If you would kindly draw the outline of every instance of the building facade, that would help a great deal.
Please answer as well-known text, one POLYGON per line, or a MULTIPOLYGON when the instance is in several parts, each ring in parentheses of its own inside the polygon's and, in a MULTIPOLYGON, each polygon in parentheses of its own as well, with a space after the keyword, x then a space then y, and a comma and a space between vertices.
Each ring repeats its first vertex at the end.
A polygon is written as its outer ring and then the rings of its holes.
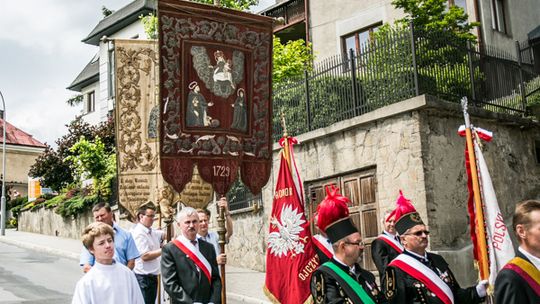
MULTIPOLYGON (((28 176, 30 168, 35 162, 37 157, 44 152, 46 146, 42 143, 34 138, 29 134, 6 122, 6 166, 5 170, 6 174, 5 184, 8 194, 13 198, 18 195, 23 196, 28 195, 28 176)), ((0 118, 0 128, 3 128, 3 120, 0 118)), ((0 173, 3 170, 0 161, 0 173)), ((2 145, 0 145, 0 154, 2 151, 2 145)), ((0 137, 3 135, 0 130, 0 137)))
POLYGON ((147 39, 143 26, 138 16, 155 13, 155 1, 149 0, 135 0, 99 21, 95 28, 81 41, 87 44, 92 45, 97 47, 97 53, 88 63, 67 88, 82 94, 81 113, 84 121, 94 125, 107 120, 114 108, 115 101, 114 64, 114 39, 147 39))

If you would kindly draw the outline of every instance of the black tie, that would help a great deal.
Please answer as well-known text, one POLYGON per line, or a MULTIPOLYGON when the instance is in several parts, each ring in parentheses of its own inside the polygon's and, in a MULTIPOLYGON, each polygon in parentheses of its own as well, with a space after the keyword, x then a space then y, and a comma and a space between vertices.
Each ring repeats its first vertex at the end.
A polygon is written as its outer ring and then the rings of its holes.
POLYGON ((195 247, 197 245, 197 241, 193 240, 191 242, 195 247))

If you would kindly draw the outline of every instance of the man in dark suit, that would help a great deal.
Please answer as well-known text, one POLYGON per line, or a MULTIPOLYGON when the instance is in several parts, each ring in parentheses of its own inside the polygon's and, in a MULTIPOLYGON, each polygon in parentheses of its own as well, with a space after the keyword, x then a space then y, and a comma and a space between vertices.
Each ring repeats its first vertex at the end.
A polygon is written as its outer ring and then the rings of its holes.
POLYGON ((486 295, 486 289, 487 281, 481 281, 478 285, 462 289, 443 257, 426 251, 429 233, 419 214, 408 200, 400 192, 400 196, 397 203, 398 205, 394 213, 396 220, 395 226, 405 250, 387 265, 382 286, 389 303, 396 304, 421 303, 436 304, 449 303, 472 304, 481 303, 486 295))
POLYGON ((496 303, 540 303, 540 205, 540 201, 536 200, 528 200, 517 205, 513 218, 513 228, 520 245, 515 258, 505 265, 498 275, 495 284, 495 295, 496 303))
POLYGON ((347 198, 342 196, 337 193, 337 188, 330 191, 327 190, 328 196, 324 199, 335 203, 328 204, 328 208, 333 210, 333 212, 325 212, 325 210, 319 210, 319 216, 323 216, 329 221, 328 225, 322 224, 334 249, 334 256, 328 261, 323 264, 314 272, 311 282, 311 291, 315 304, 330 303, 352 303, 357 304, 368 303, 372 304, 377 303, 387 303, 383 295, 377 286, 374 275, 360 267, 357 262, 360 255, 364 247, 361 235, 353 224, 348 215, 347 198), (338 201, 344 201, 344 204, 339 203, 338 201))
POLYGON ((384 214, 381 220, 384 228, 383 232, 371 243, 371 250, 372 258, 379 273, 381 284, 383 281, 384 272, 388 264, 396 257, 403 252, 403 247, 396 233, 395 226, 394 215, 391 210, 387 210, 384 214))
POLYGON ((197 240, 196 236, 198 230, 199 220, 197 211, 190 207, 185 207, 176 215, 177 226, 180 231, 180 235, 174 240, 165 245, 162 250, 161 268, 162 278, 165 290, 171 298, 171 303, 175 304, 202 303, 206 304, 210 303, 217 304, 221 303, 221 283, 217 264, 215 251, 212 245, 202 240, 197 240))

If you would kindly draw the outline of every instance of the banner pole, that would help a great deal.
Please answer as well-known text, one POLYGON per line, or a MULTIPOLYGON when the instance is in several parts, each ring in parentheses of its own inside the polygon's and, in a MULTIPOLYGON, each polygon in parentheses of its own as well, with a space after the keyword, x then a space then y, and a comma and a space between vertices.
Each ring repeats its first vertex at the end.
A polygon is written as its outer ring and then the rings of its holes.
POLYGON ((467 98, 463 97, 461 102, 462 104, 465 122, 467 147, 471 173, 475 206, 475 210, 477 245, 479 252, 479 264, 480 280, 486 280, 489 276, 489 271, 487 247, 486 234, 484 225, 485 225, 482 203, 481 199, 475 153, 469 116, 467 109, 467 98))
MULTIPOLYGON (((216 206, 218 214, 217 222, 218 226, 217 232, 219 236, 219 243, 220 249, 222 254, 225 254, 226 233, 225 218, 225 211, 224 207, 219 206, 217 202, 217 194, 214 190, 214 201, 216 202, 216 206)), ((220 265, 221 279, 222 286, 221 293, 221 303, 226 304, 226 282, 225 263, 220 265)), ((224 197, 224 195, 220 195, 220 199, 224 197)))
POLYGON ((283 130, 284 146, 283 150, 284 156, 289 168, 290 171, 291 169, 291 159, 289 145, 288 137, 288 133, 286 125, 285 115, 283 111, 281 111, 281 122, 283 130))

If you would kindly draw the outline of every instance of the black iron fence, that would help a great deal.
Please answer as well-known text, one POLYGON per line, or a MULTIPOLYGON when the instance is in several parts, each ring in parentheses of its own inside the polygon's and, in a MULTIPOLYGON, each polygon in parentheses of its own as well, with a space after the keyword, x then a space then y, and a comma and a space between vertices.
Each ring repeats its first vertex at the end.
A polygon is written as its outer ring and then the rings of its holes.
POLYGON ((492 111, 521 115, 525 115, 527 108, 527 100, 537 94, 540 87, 540 78, 535 70, 532 56, 523 61, 521 45, 516 42, 517 56, 488 47, 479 48, 452 33, 428 31, 415 29, 411 26, 408 30, 392 31, 377 34, 376 38, 360 46, 358 51, 351 50, 346 54, 337 55, 316 64, 312 70, 306 70, 302 79, 293 79, 276 85, 273 92, 274 114, 273 132, 276 140, 282 135, 282 128, 279 122, 279 114, 283 111, 286 117, 289 134, 300 134, 369 112, 381 107, 422 94, 429 94, 453 102, 458 102, 463 96, 467 96, 473 105, 492 111))

